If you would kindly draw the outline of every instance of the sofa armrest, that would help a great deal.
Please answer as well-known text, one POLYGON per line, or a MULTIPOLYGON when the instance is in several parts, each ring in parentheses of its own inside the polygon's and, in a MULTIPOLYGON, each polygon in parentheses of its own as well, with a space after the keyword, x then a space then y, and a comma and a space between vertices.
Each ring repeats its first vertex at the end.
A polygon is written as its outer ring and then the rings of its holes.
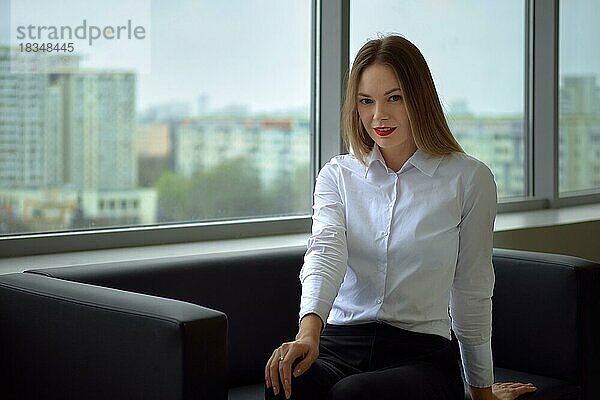
POLYGON ((600 367, 596 361, 600 355, 597 334, 600 328, 600 264, 576 257, 545 253, 500 249, 494 249, 494 265, 496 273, 496 281, 493 303, 493 327, 492 342, 495 366, 557 379, 578 385, 582 399, 597 398, 595 383, 600 376, 600 367))
POLYGON ((0 275, 0 373, 3 395, 10 392, 8 398, 163 399, 227 399, 227 319, 223 313, 185 302, 52 278, 33 274, 0 275))

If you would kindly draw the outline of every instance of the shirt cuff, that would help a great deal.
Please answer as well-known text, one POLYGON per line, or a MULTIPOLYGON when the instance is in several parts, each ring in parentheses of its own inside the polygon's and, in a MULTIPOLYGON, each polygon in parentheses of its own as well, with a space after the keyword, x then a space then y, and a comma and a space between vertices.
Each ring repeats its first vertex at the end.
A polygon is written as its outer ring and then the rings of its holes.
POLYGON ((491 340, 489 340, 482 344, 474 345, 459 343, 465 378, 466 382, 471 386, 481 388, 490 387, 494 382, 493 364, 491 346, 491 340))
POLYGON ((331 305, 329 305, 325 302, 321 300, 315 299, 311 299, 303 298, 301 302, 301 306, 299 316, 299 323, 304 316, 308 314, 313 313, 317 314, 321 319, 323 323, 323 327, 325 326, 329 312, 331 308, 331 305))
POLYGON ((332 307, 333 301, 336 295, 337 290, 328 282, 318 275, 314 274, 301 278, 302 288, 302 292, 300 302, 299 322, 306 314, 313 313, 318 315, 322 320, 324 326, 332 307))

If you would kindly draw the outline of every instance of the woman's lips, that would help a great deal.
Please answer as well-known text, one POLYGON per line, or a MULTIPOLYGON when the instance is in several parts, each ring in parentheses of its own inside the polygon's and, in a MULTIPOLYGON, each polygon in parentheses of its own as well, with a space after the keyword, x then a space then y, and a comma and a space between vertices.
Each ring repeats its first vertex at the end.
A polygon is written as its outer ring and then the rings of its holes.
POLYGON ((387 136, 393 133, 396 129, 396 127, 376 127, 378 128, 373 128, 377 135, 382 136, 382 137, 387 136))

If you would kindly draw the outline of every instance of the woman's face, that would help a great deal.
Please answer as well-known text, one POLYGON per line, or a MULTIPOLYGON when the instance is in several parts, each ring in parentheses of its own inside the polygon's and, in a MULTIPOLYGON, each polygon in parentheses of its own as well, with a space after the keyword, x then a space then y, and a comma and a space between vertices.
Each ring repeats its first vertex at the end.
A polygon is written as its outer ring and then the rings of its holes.
POLYGON ((364 69, 358 83, 358 110, 361 122, 370 136, 381 149, 383 155, 398 153, 394 150, 415 148, 407 112, 400 84, 392 68, 382 64, 373 64, 364 69))

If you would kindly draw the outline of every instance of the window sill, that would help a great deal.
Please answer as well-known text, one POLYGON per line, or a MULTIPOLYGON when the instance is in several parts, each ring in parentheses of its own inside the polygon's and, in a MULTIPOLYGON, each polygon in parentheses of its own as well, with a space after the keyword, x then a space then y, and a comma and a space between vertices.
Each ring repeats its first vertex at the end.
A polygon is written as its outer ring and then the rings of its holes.
MULTIPOLYGON (((281 235, 238 239, 209 241, 112 249, 17 257, 0 259, 0 273, 21 272, 30 269, 114 262, 126 260, 174 257, 197 254, 204 254, 301 246, 305 246, 308 238, 308 232, 299 234, 281 235)), ((582 206, 554 209, 506 213, 499 214, 496 219, 495 232, 522 230, 529 228, 571 224, 592 221, 600 221, 600 203, 582 206)))
POLYGON ((206 254, 287 247, 300 246, 306 246, 308 234, 295 234, 224 240, 159 245, 112 249, 97 250, 40 255, 6 258, 0 260, 0 274, 25 271, 31 269, 116 262, 117 261, 175 257, 190 255, 206 254))
POLYGON ((548 209, 527 211, 503 213, 497 216, 494 230, 495 232, 515 230, 558 225, 562 225, 593 221, 600 221, 600 203, 579 206, 567 207, 556 209, 548 209))

